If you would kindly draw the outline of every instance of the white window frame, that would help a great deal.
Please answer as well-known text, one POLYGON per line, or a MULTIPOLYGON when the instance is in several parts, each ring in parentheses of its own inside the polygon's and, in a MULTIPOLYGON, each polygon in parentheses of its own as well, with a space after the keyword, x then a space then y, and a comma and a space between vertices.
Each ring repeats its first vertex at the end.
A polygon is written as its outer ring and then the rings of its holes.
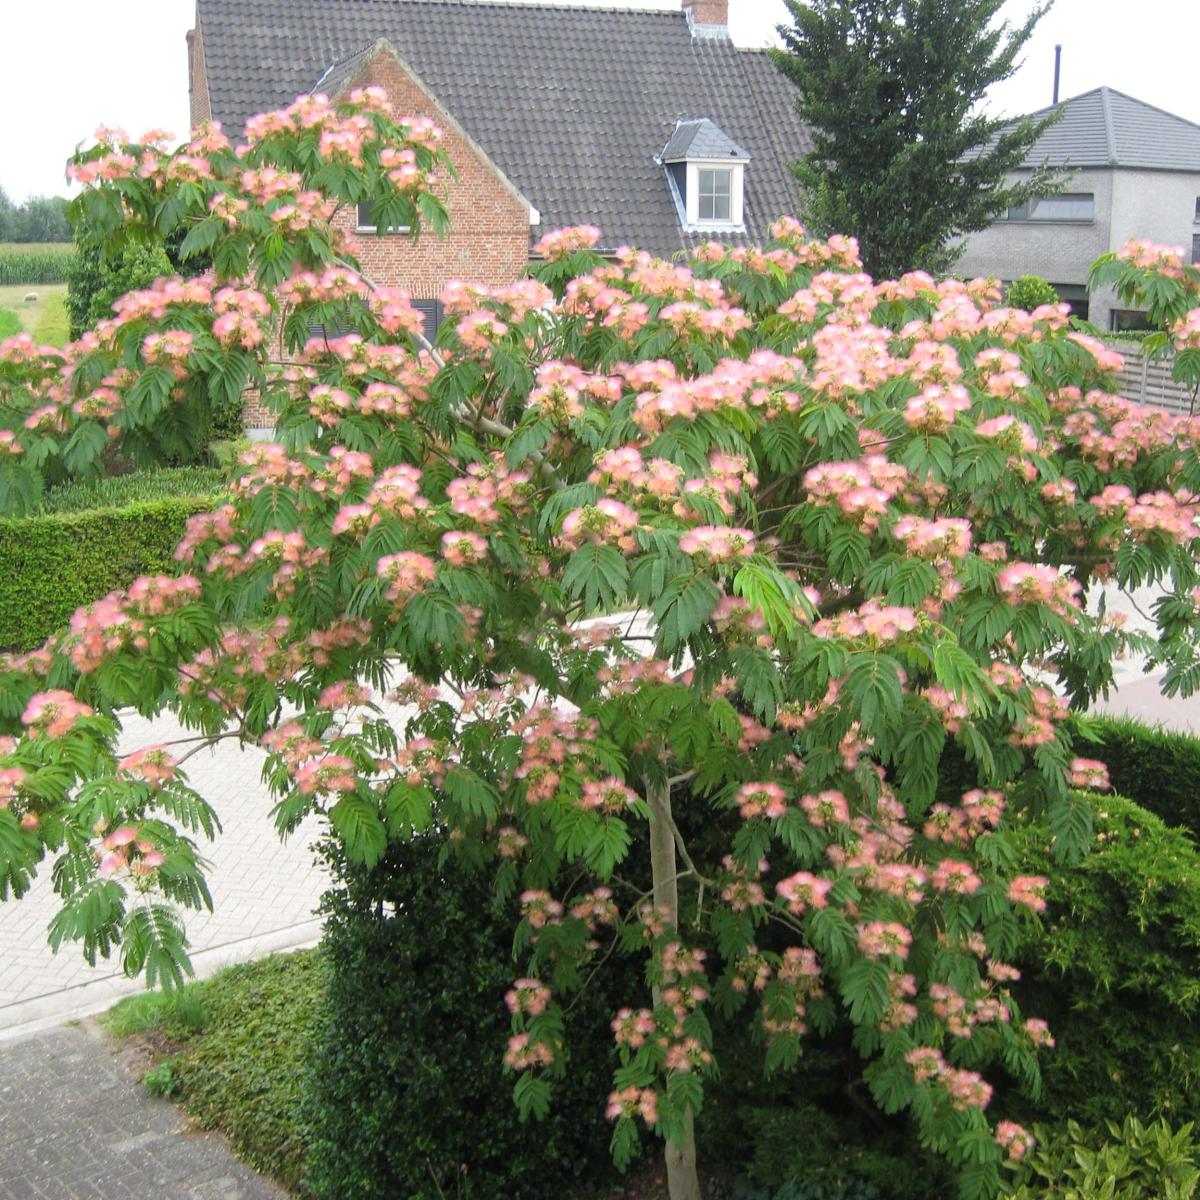
POLYGON ((686 222, 689 227, 699 230, 739 230, 744 228, 744 183, 745 161, 725 159, 689 159, 686 163, 687 172, 686 203, 686 222), (701 170, 724 170, 730 172, 730 220, 703 220, 699 214, 699 178, 701 170))
MULTIPOLYGON (((362 212, 362 207, 374 203, 366 200, 355 205, 355 233, 378 233, 378 226, 361 224, 362 212)), ((411 226, 399 226, 386 230, 384 236, 407 234, 411 232, 411 226)))

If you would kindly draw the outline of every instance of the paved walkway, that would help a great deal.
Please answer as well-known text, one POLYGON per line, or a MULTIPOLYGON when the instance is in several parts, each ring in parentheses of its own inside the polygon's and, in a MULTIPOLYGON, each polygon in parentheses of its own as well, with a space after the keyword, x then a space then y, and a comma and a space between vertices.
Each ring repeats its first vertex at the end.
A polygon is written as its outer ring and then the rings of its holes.
MULTIPOLYGON (((194 787, 215 807, 224 828, 212 844, 201 848, 212 865, 208 875, 215 911, 186 915, 193 962, 202 976, 233 962, 316 942, 320 927, 312 915, 325 885, 324 875, 314 864, 311 845, 320 828, 314 820, 282 844, 270 818, 271 801, 261 781, 262 752, 227 741, 189 760, 185 768, 194 787)), ((118 955, 89 968, 75 943, 65 943, 55 956, 47 944, 47 927, 60 903, 50 884, 50 861, 45 861, 34 887, 21 901, 0 902, 0 1040, 108 1008, 120 996, 142 990, 142 984, 124 977, 118 955)), ((134 715, 126 719, 122 750, 186 736, 173 719, 160 718, 152 723, 134 715)))
POLYGON ((187 1130, 182 1112, 166 1101, 151 1098, 96 1034, 82 1028, 61 1028, 0 1044, 0 1200, 286 1200, 286 1193, 239 1162, 220 1138, 187 1130))

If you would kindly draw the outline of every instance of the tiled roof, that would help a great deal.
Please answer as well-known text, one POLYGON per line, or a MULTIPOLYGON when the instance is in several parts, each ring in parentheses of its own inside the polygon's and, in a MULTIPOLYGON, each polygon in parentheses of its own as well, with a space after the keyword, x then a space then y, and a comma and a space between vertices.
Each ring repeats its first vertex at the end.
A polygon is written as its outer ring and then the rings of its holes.
MULTIPOLYGON (((1060 102, 1063 117, 1042 134, 1027 155, 1024 166, 1118 167, 1154 170, 1200 172, 1200 126, 1111 88, 1101 87, 1060 102)), ((1032 114, 1037 119, 1048 115, 1055 110, 1053 106, 1032 114)))
POLYGON ((683 233, 663 168, 656 160, 682 119, 709 118, 750 157, 744 190, 746 240, 759 241, 774 218, 795 211, 799 194, 787 164, 805 154, 812 144, 795 108, 793 88, 763 53, 741 50, 725 39, 693 38, 683 13, 452 0, 197 0, 197 18, 203 38, 213 116, 235 137, 251 114, 283 105, 316 87, 331 93, 354 76, 355 58, 384 37, 542 217, 541 231, 573 224, 596 224, 608 249, 626 242, 657 253, 671 253, 697 239, 683 233))

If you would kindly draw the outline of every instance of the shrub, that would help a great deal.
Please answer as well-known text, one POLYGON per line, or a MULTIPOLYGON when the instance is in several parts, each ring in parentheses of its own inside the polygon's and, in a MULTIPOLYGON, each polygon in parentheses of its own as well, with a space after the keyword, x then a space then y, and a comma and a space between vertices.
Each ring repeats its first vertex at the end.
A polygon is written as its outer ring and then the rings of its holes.
POLYGON ((1196 1165, 1199 1149, 1190 1123, 1174 1131, 1164 1120, 1148 1125, 1131 1116, 1121 1125, 1108 1123, 1107 1132, 1087 1131, 1071 1120, 1064 1131, 1035 1128, 1035 1135, 1042 1139, 1017 1170, 1008 1194, 1016 1200, 1189 1200, 1196 1195, 1200 1177, 1196 1165))
POLYGON ((1043 1059, 1044 1094, 1036 1103, 1009 1095, 1004 1101, 1018 1117, 1053 1121, 1068 1116, 1093 1124, 1134 1114, 1165 1114, 1178 1121, 1200 1118, 1200 865, 1200 855, 1189 837, 1123 797, 1095 797, 1095 837, 1092 851, 1077 868, 1055 866, 1048 851, 1049 833, 1044 822, 1028 825, 1017 846, 1022 871, 1049 876, 1048 907, 1042 931, 1025 938, 1015 959, 1024 974, 1018 993, 1024 1011, 1047 1019, 1058 1046, 1043 1059))
POLYGON ((1006 291, 1005 302, 1012 307, 1031 312, 1043 305, 1058 303, 1059 297, 1052 285, 1043 278, 1035 275, 1024 275, 1011 283, 1006 291))
POLYGON ((522 1122, 496 1049, 511 1030, 503 997, 513 981, 512 918, 516 903, 495 904, 489 872, 474 872, 452 859, 439 865, 438 846, 428 839, 394 845, 377 869, 351 872, 334 860, 345 885, 326 896, 325 950, 331 971, 325 1014, 310 1077, 311 1160, 309 1186, 325 1200, 437 1200, 441 1195, 486 1200, 499 1196, 559 1200, 577 1183, 602 1179, 609 1169, 604 1108, 615 1058, 608 1024, 617 1006, 610 981, 587 989, 565 1019, 571 1047, 571 1072, 555 1088, 555 1103, 547 1120, 522 1122))
POLYGON ((140 472, 98 480, 66 483, 48 492, 40 506, 43 513, 75 512, 95 508, 114 508, 136 503, 175 497, 208 497, 218 495, 226 485, 226 475, 221 469, 192 467, 140 472))
POLYGON ((1200 837, 1200 739, 1186 734, 1149 726, 1128 718, 1091 718, 1087 724, 1099 740, 1083 752, 1106 763, 1114 791, 1129 798, 1160 817, 1166 824, 1181 826, 1200 837))
POLYGON ((155 499, 125 506, 0 520, 0 648, 26 650, 41 645, 48 636, 66 624, 77 607, 99 599, 114 589, 126 587, 141 574, 178 574, 173 552, 182 537, 188 516, 212 508, 218 501, 214 496, 155 499))
POLYGON ((84 243, 79 246, 68 276, 67 310, 69 314, 71 338, 75 339, 102 320, 113 316, 112 306, 115 301, 130 291, 149 287, 157 278, 175 274, 170 260, 161 246, 127 244, 109 258, 99 245, 84 243))
POLYGON ((0 243, 0 285, 51 284, 66 282, 75 258, 75 249, 72 243, 0 243))

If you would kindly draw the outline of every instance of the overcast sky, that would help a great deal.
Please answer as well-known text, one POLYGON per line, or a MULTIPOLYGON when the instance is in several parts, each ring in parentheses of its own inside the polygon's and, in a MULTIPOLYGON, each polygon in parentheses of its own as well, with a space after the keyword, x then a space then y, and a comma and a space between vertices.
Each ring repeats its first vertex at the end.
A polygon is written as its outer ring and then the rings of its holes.
MULTIPOLYGON (((182 135, 186 129, 188 110, 185 34, 192 23, 195 0, 1 0, 4 27, 0 47, 0 185, 18 202, 30 194, 64 193, 63 163, 78 141, 88 138, 98 123, 120 125, 135 134, 160 126, 182 135)), ((1011 116, 1047 105, 1051 98, 1054 43, 1063 43, 1062 97, 1106 84, 1200 124, 1200 88, 1196 84, 1200 38, 1200 2, 1188 0, 1058 0, 1030 41, 1024 64, 1013 79, 997 88, 989 104, 997 111, 1011 116)), ((775 26, 787 18, 783 0, 730 0, 733 37, 741 46, 768 45, 775 26)), ((1016 23, 1030 11, 1033 0, 1007 0, 1005 17, 1016 23)), ((672 8, 671 0, 621 0, 625 7, 672 8)), ((570 0, 583 5, 604 6, 613 0, 570 0)))

